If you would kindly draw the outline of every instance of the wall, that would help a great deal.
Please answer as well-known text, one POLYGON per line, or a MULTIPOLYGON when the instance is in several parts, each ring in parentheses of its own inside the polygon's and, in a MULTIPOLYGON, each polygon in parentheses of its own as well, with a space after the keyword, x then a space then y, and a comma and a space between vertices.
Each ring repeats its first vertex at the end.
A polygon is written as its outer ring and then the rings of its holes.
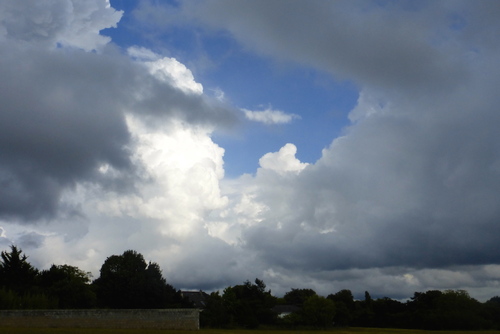
POLYGON ((117 328, 140 329, 171 329, 194 330, 199 329, 199 310, 195 309, 145 309, 123 310, 115 309, 111 310, 97 309, 87 309, 83 310, 0 310, 0 327, 29 327, 33 328, 42 327, 48 327, 57 328, 61 327, 72 328, 117 328))

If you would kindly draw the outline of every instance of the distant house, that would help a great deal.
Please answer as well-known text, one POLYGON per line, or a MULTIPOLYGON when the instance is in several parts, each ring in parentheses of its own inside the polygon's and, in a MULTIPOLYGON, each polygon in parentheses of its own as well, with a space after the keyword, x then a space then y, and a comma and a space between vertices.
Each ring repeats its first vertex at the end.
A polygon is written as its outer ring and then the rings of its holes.
POLYGON ((299 306, 293 305, 277 305, 272 308, 273 313, 274 312, 277 313, 278 317, 281 318, 282 318, 290 314, 299 311, 301 308, 299 306))
POLYGON ((206 302, 209 296, 208 294, 200 290, 198 291, 181 291, 181 295, 186 298, 193 304, 195 308, 202 309, 206 308, 206 302))

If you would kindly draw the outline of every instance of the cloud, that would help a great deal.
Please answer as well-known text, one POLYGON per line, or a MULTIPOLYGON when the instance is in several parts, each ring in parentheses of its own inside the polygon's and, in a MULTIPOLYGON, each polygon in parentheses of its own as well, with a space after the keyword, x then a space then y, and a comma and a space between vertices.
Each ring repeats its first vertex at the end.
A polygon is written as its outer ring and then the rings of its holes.
POLYGON ((465 75, 459 59, 452 56, 455 51, 451 45, 446 45, 442 48, 436 48, 428 41, 446 37, 438 35, 439 31, 450 29, 445 25, 449 19, 440 15, 440 4, 419 4, 413 11, 402 4, 377 4, 369 1, 341 2, 310 1, 306 7, 299 1, 275 1, 271 3, 262 0, 249 2, 220 0, 204 2, 201 6, 192 1, 181 1, 180 15, 203 22, 214 29, 225 29, 250 49, 265 55, 301 63, 326 70, 335 75, 353 80, 363 84, 368 83, 389 88, 396 88, 403 85, 410 89, 428 93, 461 80, 465 75))
MULTIPOLYGON (((305 6, 300 2, 256 2, 211 1, 195 7, 192 1, 184 1, 180 12, 213 29, 225 30, 248 48, 279 60, 300 62, 356 82, 361 89, 358 104, 349 115, 353 124, 323 152, 321 159, 293 176, 271 172, 273 168, 280 170, 282 152, 265 155, 261 160, 262 167, 255 176, 245 176, 231 183, 231 194, 232 208, 247 206, 242 226, 231 222, 237 220, 236 211, 226 210, 217 225, 223 231, 239 238, 247 251, 260 257, 261 268, 267 268, 271 281, 298 274, 298 280, 330 273, 332 278, 345 275, 345 282, 351 281, 354 268, 374 275, 383 284, 397 283, 413 289, 433 286, 446 287, 448 277, 465 277, 469 274, 457 274, 497 264, 500 260, 494 250, 499 230, 496 223, 500 213, 495 204, 499 199, 499 135, 494 126, 499 120, 495 111, 500 101, 492 88, 498 86, 498 70, 494 60, 498 55, 498 41, 488 33, 483 38, 479 32, 487 29, 480 17, 499 17, 495 2, 485 2, 490 9, 488 14, 464 2, 450 7, 449 3, 422 3, 411 9, 398 4, 379 5, 366 1, 329 3, 314 1, 305 6), (450 11, 467 23, 458 28, 450 20, 450 11), (423 279, 425 272, 443 276, 438 283, 423 279)), ((473 278, 448 280, 449 285, 474 287, 478 282, 473 278)), ((359 279, 370 286, 375 283, 359 279)))
POLYGON ((295 145, 288 143, 277 152, 275 153, 268 153, 261 157, 259 161, 260 166, 265 169, 273 170, 279 172, 299 172, 305 168, 309 164, 300 162, 295 156, 297 149, 295 145))
MULTIPOLYGON (((174 59, 164 58, 144 63, 136 62, 111 50, 94 53, 72 48, 46 48, 47 40, 59 43, 63 35, 54 17, 62 9, 54 4, 39 3, 45 18, 58 27, 34 35, 26 36, 11 29, 7 18, 17 13, 20 22, 36 22, 24 28, 30 31, 40 30, 31 10, 21 16, 25 4, 8 2, 3 25, 7 35, 0 45, 2 60, 0 71, 4 89, 0 92, 2 111, 0 115, 0 181, 2 185, 0 192, 0 217, 12 219, 31 220, 53 217, 58 214, 71 214, 75 209, 61 207, 60 201, 66 191, 71 191, 77 184, 87 182, 106 187, 109 191, 133 190, 138 166, 131 159, 131 135, 126 119, 127 114, 138 115, 152 124, 177 119, 205 126, 231 124, 236 118, 231 108, 224 104, 201 95, 201 85, 194 82, 191 72, 174 59), (102 168, 114 171, 114 173, 101 173, 102 168)), ((64 30, 79 31, 86 36, 78 41, 91 40, 98 44, 101 39, 95 26, 101 27, 103 14, 96 14, 96 10, 114 13, 101 1, 83 11, 89 16, 86 21, 79 12, 79 19, 71 18, 72 13, 63 8, 64 20, 71 20, 71 25, 64 30)))
MULTIPOLYGON (((498 5, 485 0, 486 10, 465 2, 422 2, 409 9, 400 4, 359 1, 321 2, 269 1, 231 1, 181 2, 176 22, 225 30, 248 49, 280 61, 293 61, 355 81, 360 91, 358 102, 348 116, 352 123, 323 150, 321 158, 314 164, 302 163, 292 142, 262 156, 257 171, 232 179, 224 178, 224 149, 211 140, 214 132, 237 121, 235 110, 223 101, 207 97, 189 69, 177 60, 137 47, 121 55, 97 30, 116 24, 119 14, 108 7, 106 1, 88 3, 88 10, 77 14, 48 2, 37 2, 45 21, 13 0, 1 5, 0 81, 0 185, 0 243, 20 242, 36 266, 46 268, 52 263, 68 263, 96 273, 106 257, 132 247, 160 265, 170 283, 179 288, 216 289, 257 277, 263 278, 274 293, 283 293, 294 287, 312 288, 325 295, 348 287, 356 293, 367 291, 403 298, 428 288, 466 288, 477 298, 490 298, 500 279, 498 251, 500 183, 498 68, 498 5), (467 22, 462 26, 453 25, 449 13, 467 22)), ((291 121, 295 116, 270 110, 245 112, 248 118, 268 124, 291 121)))
POLYGON ((0 4, 0 37, 9 40, 14 40, 46 47, 53 48, 58 44, 71 47, 81 48, 87 51, 103 48, 111 39, 99 34, 100 30, 111 27, 115 27, 123 13, 110 7, 109 1, 93 0, 83 2, 79 1, 71 1, 31 0, 20 2, 13 0, 7 0, 0 4))
MULTIPOLYGON (((38 268, 47 268, 53 263, 76 265, 97 275, 100 266, 108 256, 132 248, 141 252, 150 260, 160 263, 169 281, 180 287, 198 285, 200 277, 205 276, 207 285, 222 284, 234 279, 244 280, 246 276, 237 264, 225 279, 220 277, 220 267, 238 262, 229 245, 204 231, 204 217, 210 212, 225 206, 228 199, 220 192, 219 181, 224 177, 223 160, 224 150, 211 140, 213 130, 232 126, 238 117, 235 109, 223 102, 204 95, 202 85, 194 80, 193 73, 177 60, 162 56, 144 48, 131 48, 126 55, 116 51, 114 46, 103 47, 108 40, 91 27, 99 26, 95 11, 89 10, 87 20, 80 21, 71 19, 71 13, 65 11, 61 21, 72 20, 67 32, 55 29, 51 36, 13 34, 8 22, 2 25, 9 34, 1 41, 0 52, 3 60, 0 66, 2 112, 0 118, 0 217, 2 249, 15 242, 30 256, 30 262, 38 268), (80 30, 90 36, 84 45, 61 38, 80 30), (205 245, 218 255, 215 261, 199 260, 206 251, 205 245), (193 263, 198 269, 190 282, 182 283, 189 271, 193 263), (86 52, 98 46, 100 52, 86 52), (193 249, 193 242, 201 246, 193 249)), ((62 9, 58 6, 39 2, 46 17, 52 18, 62 9)), ((9 11, 28 22, 33 18, 22 16, 22 4, 9 3, 9 11)), ((96 2, 98 8, 106 8, 107 1, 96 2)), ((30 24, 25 30, 38 28, 30 24)))
POLYGON ((203 94, 203 86, 195 81, 192 72, 174 58, 164 57, 162 58, 151 51, 144 48, 131 47, 126 51, 130 56, 143 61, 144 65, 148 68, 151 74, 155 76, 158 80, 166 82, 186 93, 191 93, 199 95, 203 94))
POLYGON ((293 114, 288 114, 283 112, 279 110, 273 110, 269 108, 262 111, 253 111, 246 109, 241 109, 244 113, 246 118, 250 120, 263 123, 267 125, 276 124, 283 124, 290 123, 294 119, 300 118, 300 116, 293 114))

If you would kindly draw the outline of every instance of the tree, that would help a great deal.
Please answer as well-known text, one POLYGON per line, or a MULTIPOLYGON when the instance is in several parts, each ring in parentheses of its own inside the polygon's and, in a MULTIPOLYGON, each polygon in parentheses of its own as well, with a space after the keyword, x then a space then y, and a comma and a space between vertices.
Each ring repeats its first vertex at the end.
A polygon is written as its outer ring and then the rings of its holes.
POLYGON ((334 322, 336 326, 349 326, 354 317, 355 311, 355 305, 354 298, 351 291, 347 289, 343 289, 336 293, 330 295, 326 297, 334 302, 336 310, 334 318, 334 322))
POLYGON ((99 305, 104 307, 117 308, 156 308, 177 307, 186 305, 180 293, 167 283, 161 272, 159 265, 155 263, 151 263, 147 264, 142 255, 132 250, 127 250, 121 255, 114 255, 107 258, 100 270, 100 277, 94 281, 99 305))
POLYGON ((464 290, 447 290, 443 292, 436 290, 431 290, 424 293, 415 293, 413 298, 408 304, 409 309, 413 318, 412 327, 424 329, 439 330, 456 330, 460 329, 465 330, 480 329, 488 327, 488 324, 481 314, 483 308, 478 301, 470 297, 468 293, 464 290))
POLYGON ((485 319, 487 319, 491 325, 489 326, 492 328, 496 329, 500 329, 500 317, 498 316, 500 313, 500 296, 496 296, 491 298, 487 301, 484 304, 483 310, 485 319))
POLYGON ((391 299, 387 297, 373 300, 373 310, 374 314, 373 325, 374 327, 391 328, 400 328, 405 326, 405 319, 406 305, 396 300, 391 299))
POLYGON ((34 285, 38 270, 31 265, 27 260, 28 258, 22 251, 22 250, 11 244, 11 252, 3 251, 1 252, 0 273, 0 286, 14 291, 19 294, 31 291, 34 285))
POLYGON ((437 311, 439 322, 442 329, 456 330, 460 329, 464 330, 483 329, 487 327, 485 321, 480 314, 482 310, 482 305, 476 300, 469 295, 467 291, 463 290, 445 290, 437 302, 437 311))
POLYGON ((329 299, 319 296, 315 294, 311 296, 304 302, 302 311, 301 311, 304 323, 307 325, 320 328, 327 328, 333 326, 333 324, 335 313, 335 305, 333 301, 329 299))
POLYGON ((221 295, 217 292, 212 292, 208 297, 206 301, 206 306, 200 314, 200 324, 202 327, 217 328, 224 328, 228 326, 231 322, 231 316, 229 312, 227 304, 221 295))
POLYGON ((311 289, 296 289, 292 288, 289 292, 285 293, 284 297, 283 297, 286 303, 291 305, 302 306, 307 299, 312 296, 316 295, 315 291, 311 289))
POLYGON ((368 291, 365 291, 365 297, 363 301, 357 302, 359 306, 357 310, 356 309, 357 313, 355 317, 354 324, 358 326, 366 327, 369 326, 373 326, 374 317, 373 306, 373 300, 370 295, 368 291))
POLYGON ((91 280, 91 274, 83 271, 76 267, 68 265, 54 265, 53 263, 49 270, 45 270, 40 273, 38 278, 39 286, 46 291, 49 295, 57 298, 58 302, 59 308, 90 308, 95 306, 96 301, 96 297, 90 286, 91 280))
POLYGON ((237 285, 233 287, 229 287, 225 289, 222 297, 226 308, 235 324, 248 328, 256 328, 261 324, 271 324, 275 322, 277 317, 272 308, 276 302, 276 298, 271 295, 271 291, 266 291, 266 286, 262 280, 256 279, 254 284, 247 281, 242 285, 237 285))

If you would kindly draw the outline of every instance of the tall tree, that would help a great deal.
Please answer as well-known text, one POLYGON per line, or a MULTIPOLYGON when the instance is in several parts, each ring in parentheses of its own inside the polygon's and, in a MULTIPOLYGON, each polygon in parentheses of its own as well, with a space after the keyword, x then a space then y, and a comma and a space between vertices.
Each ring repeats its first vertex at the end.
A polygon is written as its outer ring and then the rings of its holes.
POLYGON ((346 326, 350 325, 355 315, 355 309, 356 307, 353 295, 351 291, 347 289, 344 289, 334 294, 330 294, 327 298, 334 301, 336 310, 334 318, 334 322, 336 326, 346 326))
POLYGON ((285 293, 284 297, 283 297, 286 303, 291 305, 302 306, 307 299, 312 296, 316 295, 315 291, 311 289, 296 289, 292 288, 289 292, 285 293))
POLYGON ((14 245, 10 245, 11 250, 10 252, 4 251, 1 252, 0 273, 0 286, 14 291, 17 293, 25 293, 29 292, 33 289, 38 270, 35 268, 27 261, 28 257, 24 254, 22 250, 14 245))
POLYGON ((464 290, 447 290, 443 292, 436 290, 431 290, 424 293, 415 292, 414 296, 410 302, 408 302, 408 307, 411 312, 412 320, 412 326, 416 328, 438 330, 455 330, 460 329, 467 330, 488 328, 488 322, 481 313, 484 309, 478 301, 470 297, 468 293, 464 290))
POLYGON ((76 267, 68 265, 54 265, 53 263, 49 270, 43 270, 38 277, 39 286, 47 292, 51 296, 57 298, 59 308, 90 308, 95 306, 96 301, 96 297, 90 285, 91 281, 91 274, 87 273, 76 267))
POLYGON ((500 329, 500 296, 496 296, 491 298, 487 301, 484 304, 483 310, 485 319, 491 323, 490 327, 496 329, 500 329))
POLYGON ((319 328, 327 328, 333 326, 334 322, 335 310, 335 305, 333 301, 329 299, 317 295, 313 295, 308 298, 304 303, 303 308, 301 312, 303 317, 304 322, 306 325, 313 326, 319 328))
POLYGON ((243 285, 238 285, 226 288, 223 294, 223 300, 234 322, 238 325, 248 328, 255 328, 262 324, 271 324, 275 322, 277 317, 272 308, 276 302, 276 298, 271 295, 271 291, 266 291, 266 286, 262 280, 256 279, 254 284, 247 280, 243 285))
POLYGON ((133 250, 127 250, 121 255, 113 255, 107 258, 100 270, 100 277, 94 281, 94 284, 100 306, 114 308, 161 308, 185 306, 184 301, 180 293, 167 283, 161 272, 159 265, 151 262, 148 265, 144 259, 143 255, 133 250))
POLYGON ((212 292, 208 297, 206 302, 206 306, 200 314, 200 325, 204 327, 215 328, 223 328, 228 326, 231 322, 231 315, 228 309, 228 305, 223 298, 218 292, 212 292))

